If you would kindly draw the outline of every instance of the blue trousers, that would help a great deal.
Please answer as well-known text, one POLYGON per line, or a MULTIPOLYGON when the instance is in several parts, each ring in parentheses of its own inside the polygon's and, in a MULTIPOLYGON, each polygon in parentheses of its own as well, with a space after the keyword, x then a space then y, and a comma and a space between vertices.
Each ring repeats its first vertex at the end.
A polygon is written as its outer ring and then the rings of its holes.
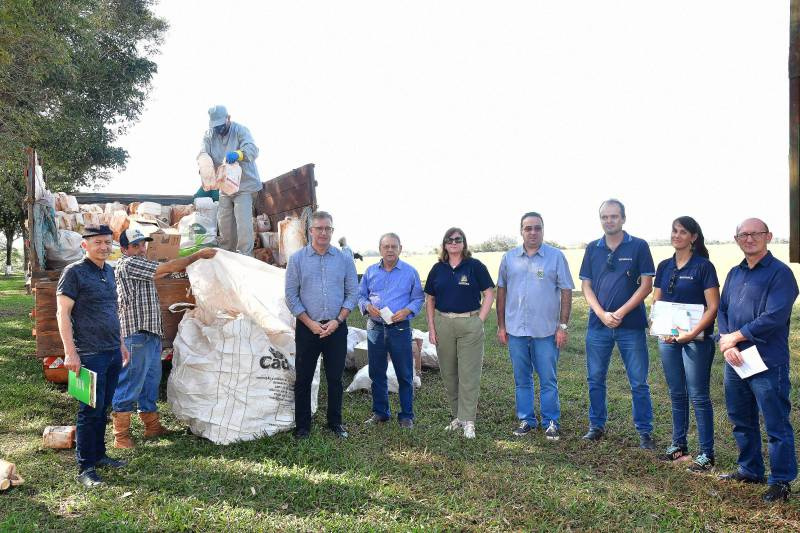
POLYGON ((733 434, 739 449, 738 465, 740 472, 749 477, 759 478, 764 476, 765 468, 761 450, 761 439, 759 413, 763 416, 766 428, 770 466, 769 483, 782 482, 790 482, 797 477, 797 464, 793 430, 789 418, 791 406, 789 397, 791 386, 789 376, 789 363, 772 368, 743 380, 736 373, 730 365, 725 364, 724 383, 726 405, 730 421, 733 426, 733 434))
POLYGON ((516 413, 519 421, 525 421, 533 428, 537 427, 537 420, 535 412, 535 397, 533 371, 538 375, 540 384, 540 411, 542 419, 542 427, 547 428, 552 420, 558 427, 560 416, 560 407, 557 378, 557 368, 559 356, 559 351, 556 346, 555 335, 541 338, 508 335, 509 352, 514 375, 516 413))
POLYGON ((158 392, 161 379, 161 356, 162 344, 160 336, 150 333, 136 333, 125 338, 124 341, 130 355, 130 363, 121 370, 117 387, 113 397, 112 405, 115 412, 133 412, 138 404, 139 411, 148 413, 157 411, 157 404, 158 392))
POLYGON ((716 347, 712 339, 708 338, 683 344, 659 342, 659 350, 662 364, 671 399, 673 428, 672 433, 672 444, 684 448, 688 447, 687 436, 689 425, 689 399, 693 405, 696 419, 700 451, 709 457, 714 458, 714 425, 713 408, 709 393, 711 370, 716 347))
POLYGON ((115 350, 80 356, 82 366, 97 373, 96 388, 96 404, 94 408, 79 401, 76 425, 76 459, 80 473, 91 467, 106 455, 105 434, 108 412, 117 382, 122 363, 121 350, 115 350))
POLYGON ((412 331, 408 320, 389 325, 369 320, 367 325, 369 374, 372 383, 371 388, 373 403, 373 412, 380 417, 387 419, 391 417, 386 373, 388 366, 387 355, 391 354, 392 364, 398 379, 400 404, 401 409, 397 419, 414 419, 413 406, 413 358, 411 345, 412 339, 412 331))
POLYGON ((651 433, 653 428, 652 421, 653 417, 651 400, 648 382, 649 358, 646 341, 645 329, 636 329, 597 327, 588 327, 586 337, 587 375, 590 402, 589 411, 589 420, 591 428, 604 428, 607 420, 607 391, 606 384, 608 368, 615 343, 620 352, 631 388, 633 419, 636 430, 640 434, 651 433))

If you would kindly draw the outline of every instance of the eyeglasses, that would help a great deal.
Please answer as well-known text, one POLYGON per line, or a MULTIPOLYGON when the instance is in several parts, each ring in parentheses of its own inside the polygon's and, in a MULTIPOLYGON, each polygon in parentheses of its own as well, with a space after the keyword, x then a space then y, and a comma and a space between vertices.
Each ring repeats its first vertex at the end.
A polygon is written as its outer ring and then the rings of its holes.
POLYGON ((464 239, 461 237, 455 237, 451 238, 447 238, 443 241, 447 244, 459 244, 464 242, 464 239))
POLYGON ((678 275, 677 271, 673 271, 673 272, 669 280, 669 284, 667 290, 668 295, 673 293, 676 281, 677 281, 678 275))
POLYGON ((754 240, 762 237, 760 236, 766 235, 769 231, 761 231, 757 232, 746 232, 740 233, 735 235, 735 239, 741 241, 745 241, 748 237, 752 237, 754 240))
POLYGON ((615 271, 616 265, 615 261, 614 260, 614 252, 610 252, 607 257, 606 264, 607 270, 610 271, 615 271))
POLYGON ((319 233, 333 233, 334 229, 334 228, 329 226, 327 227, 312 226, 312 229, 319 233))

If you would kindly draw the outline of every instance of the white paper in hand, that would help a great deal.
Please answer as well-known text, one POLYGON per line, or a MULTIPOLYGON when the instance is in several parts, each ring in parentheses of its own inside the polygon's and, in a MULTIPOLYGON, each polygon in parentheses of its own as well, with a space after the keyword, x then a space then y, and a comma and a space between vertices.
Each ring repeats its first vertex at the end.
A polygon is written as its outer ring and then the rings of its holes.
POLYGON ((767 370, 767 368, 762 359, 755 345, 740 352, 743 363, 741 366, 730 366, 736 371, 740 378, 745 379, 751 376, 767 370))
POLYGON ((379 310, 381 317, 386 324, 393 324, 392 317, 394 314, 387 306, 384 307, 379 310))

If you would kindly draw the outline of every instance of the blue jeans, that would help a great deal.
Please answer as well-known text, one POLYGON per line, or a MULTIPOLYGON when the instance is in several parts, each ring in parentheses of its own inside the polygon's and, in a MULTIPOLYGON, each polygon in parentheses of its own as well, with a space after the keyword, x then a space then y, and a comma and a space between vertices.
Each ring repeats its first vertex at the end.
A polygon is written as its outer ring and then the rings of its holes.
POLYGON ((556 346, 555 335, 541 338, 508 335, 508 346, 514 374, 516 413, 519 421, 525 421, 533 428, 537 427, 537 422, 534 405, 535 399, 533 372, 534 368, 539 377, 540 387, 540 411, 542 418, 542 427, 548 427, 551 421, 558 425, 560 417, 560 408, 557 378, 557 366, 560 352, 556 346))
POLYGON ((124 343, 130 354, 130 363, 121 370, 117 387, 113 397, 113 411, 118 412, 129 412, 134 411, 138 401, 138 407, 141 412, 154 412, 158 409, 156 404, 161 377, 161 356, 162 344, 160 336, 150 333, 135 333, 125 338, 124 343))
POLYGON ((700 450, 710 458, 714 458, 714 427, 713 408, 709 393, 711 370, 716 346, 711 338, 695 341, 684 344, 659 342, 659 349, 662 365, 669 390, 672 408, 672 444, 684 448, 688 447, 687 436, 689 425, 689 400, 691 400, 695 412, 700 450))
POLYGON ((373 412, 380 417, 387 419, 391 417, 386 373, 388 366, 387 355, 391 353, 391 358, 397 377, 399 386, 400 412, 397 419, 414 419, 413 406, 413 358, 411 345, 412 339, 412 331, 408 320, 387 326, 369 319, 367 327, 369 376, 372 381, 371 388, 373 403, 373 412))
POLYGON ((789 397, 791 386, 789 376, 789 364, 786 363, 742 380, 729 364, 725 364, 724 383, 726 403, 729 418, 733 428, 733 434, 739 449, 738 463, 740 472, 748 477, 759 478, 764 476, 765 468, 761 451, 761 440, 759 412, 763 415, 767 433, 770 470, 769 483, 782 482, 790 482, 797 477, 797 462, 795 450, 793 429, 789 418, 791 406, 789 397))
POLYGON ((599 327, 588 327, 586 337, 587 375, 590 402, 589 413, 590 427, 603 429, 607 420, 607 406, 606 387, 607 373, 613 348, 616 343, 625 367, 632 394, 632 403, 633 419, 637 432, 641 434, 651 433, 653 428, 652 424, 653 414, 648 382, 649 358, 644 329, 636 329, 599 327))
POLYGON ((97 373, 96 384, 96 404, 94 408, 79 401, 76 425, 76 458, 80 472, 92 467, 106 455, 105 440, 105 429, 107 422, 108 411, 114 391, 116 387, 122 362, 121 350, 115 350, 80 356, 82 366, 97 373))

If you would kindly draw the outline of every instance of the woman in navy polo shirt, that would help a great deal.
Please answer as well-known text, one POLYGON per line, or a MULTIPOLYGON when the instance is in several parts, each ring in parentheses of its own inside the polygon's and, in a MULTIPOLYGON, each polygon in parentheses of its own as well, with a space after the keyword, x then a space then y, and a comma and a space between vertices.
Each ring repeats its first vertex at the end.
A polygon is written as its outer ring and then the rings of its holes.
POLYGON ((690 331, 681 331, 678 336, 662 337, 659 341, 659 350, 671 399, 673 423, 672 443, 663 456, 665 460, 673 461, 688 455, 689 399, 694 407, 700 450, 688 470, 699 472, 710 470, 714 464, 714 428, 713 408, 709 394, 710 376, 715 349, 712 337, 715 319, 720 300, 719 283, 714 265, 710 261, 700 225, 692 217, 684 216, 676 219, 672 224, 671 241, 676 253, 658 265, 654 285, 653 302, 660 300, 674 302, 705 305, 705 311, 696 327, 690 331))
POLYGON ((441 374, 450 403, 454 418, 445 430, 452 431, 462 428, 466 438, 475 438, 475 422, 480 386, 484 348, 484 323, 490 311, 494 298, 494 284, 485 265, 472 257, 463 230, 454 227, 447 230, 443 238, 439 260, 428 274, 424 290, 427 295, 426 310, 430 341, 437 346, 441 374))

